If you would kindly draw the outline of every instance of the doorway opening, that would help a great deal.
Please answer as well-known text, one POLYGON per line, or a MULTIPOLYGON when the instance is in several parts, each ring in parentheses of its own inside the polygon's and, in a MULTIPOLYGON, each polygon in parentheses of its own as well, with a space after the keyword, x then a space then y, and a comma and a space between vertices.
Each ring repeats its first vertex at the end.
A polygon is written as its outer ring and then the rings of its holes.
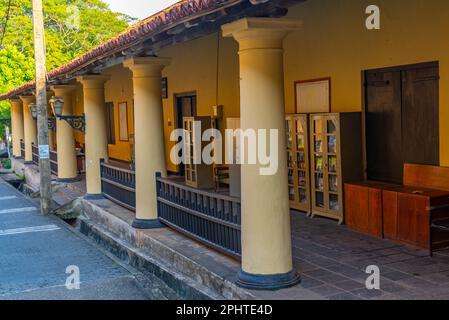
MULTIPOLYGON (((196 92, 188 92, 190 93, 175 94, 175 117, 176 129, 183 129, 183 117, 197 116, 197 97, 196 92)), ((177 174, 180 176, 185 176, 185 168, 184 164, 178 165, 178 170, 177 174)), ((182 154, 178 155, 182 157, 182 154)))

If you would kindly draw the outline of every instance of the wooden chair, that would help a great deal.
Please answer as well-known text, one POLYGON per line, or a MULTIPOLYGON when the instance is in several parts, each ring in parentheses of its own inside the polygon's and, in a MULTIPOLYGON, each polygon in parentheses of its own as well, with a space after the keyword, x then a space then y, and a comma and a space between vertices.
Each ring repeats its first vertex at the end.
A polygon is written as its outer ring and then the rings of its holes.
POLYGON ((449 248, 449 218, 447 217, 447 213, 449 210, 449 205, 445 205, 437 207, 430 208, 429 219, 430 219, 429 226, 430 224, 429 241, 429 246, 430 256, 432 256, 435 251, 441 250, 449 248))
POLYGON ((214 167, 214 180, 215 192, 219 192, 221 188, 220 188, 222 184, 228 184, 229 186, 229 181, 230 175, 228 166, 220 165, 218 165, 214 167))

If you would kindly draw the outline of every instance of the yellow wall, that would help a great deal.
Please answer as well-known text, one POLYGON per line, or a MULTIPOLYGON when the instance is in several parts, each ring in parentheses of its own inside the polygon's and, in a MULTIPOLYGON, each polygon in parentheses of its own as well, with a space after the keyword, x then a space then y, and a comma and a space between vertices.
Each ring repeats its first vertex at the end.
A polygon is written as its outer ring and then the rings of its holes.
MULTIPOLYGON (((164 115, 164 129, 166 144, 166 150, 167 170, 176 171, 176 167, 169 161, 170 150, 173 145, 169 140, 170 134, 175 127, 175 94, 180 94, 188 92, 197 92, 197 116, 204 116, 213 115, 212 107, 216 105, 223 105, 223 111, 224 117, 239 117, 239 90, 238 45, 234 40, 221 37, 218 45, 217 33, 211 35, 163 49, 157 55, 161 57, 169 57, 173 59, 171 65, 164 69, 163 76, 168 78, 168 99, 163 99, 164 115), (217 50, 219 46, 218 65, 219 74, 218 81, 218 101, 217 97, 217 50), (169 126, 169 119, 172 125, 169 126)), ((220 121, 220 128, 224 127, 224 121, 220 121)))
MULTIPOLYGON (((134 131, 133 100, 133 95, 132 74, 130 70, 120 65, 104 70, 103 74, 111 76, 111 80, 107 81, 105 85, 105 102, 114 102, 115 136, 115 144, 108 146, 109 157, 124 161, 131 161, 131 145, 130 141, 124 141, 120 141, 119 128, 119 116, 118 107, 119 103, 126 102, 128 109, 128 135, 130 140, 134 131)), ((148 138, 150 142, 151 137, 148 138)))
MULTIPOLYGON (((311 0, 290 8, 288 17, 301 19, 304 25, 302 30, 290 34, 285 41, 285 94, 286 112, 295 113, 294 98, 294 81, 330 77, 332 81, 332 112, 362 111, 362 70, 418 63, 438 60, 440 64, 440 132, 441 165, 449 166, 449 145, 445 137, 449 135, 449 126, 445 125, 449 120, 449 42, 445 40, 449 24, 449 2, 445 0, 357 0, 311 0), (381 30, 368 31, 365 27, 366 7, 372 4, 380 5, 381 12, 381 30)), ((212 105, 223 105, 224 117, 239 117, 239 84, 238 45, 233 39, 221 37, 218 45, 217 33, 162 49, 156 55, 172 58, 172 64, 164 69, 163 76, 168 78, 168 99, 163 99, 164 126, 167 166, 168 171, 176 171, 176 166, 170 163, 169 156, 173 143, 169 141, 170 134, 176 124, 175 115, 175 95, 190 92, 197 92, 197 112, 199 116, 212 115, 212 105), (219 46, 218 68, 218 101, 216 88, 217 68, 217 50, 219 46)), ((128 112, 129 134, 133 134, 132 73, 119 65, 102 72, 113 77, 105 85, 105 102, 114 102, 115 112, 116 145, 109 145, 109 156, 129 162, 131 156, 130 143, 119 141, 118 102, 128 102, 128 112)), ((82 91, 78 90, 75 114, 82 114, 82 91)), ((77 141, 83 141, 84 137, 76 132, 77 141)), ((220 121, 220 127, 224 129, 225 121, 220 121)))
POLYGON ((287 112, 294 112, 294 81, 326 77, 332 77, 332 111, 362 111, 362 71, 369 69, 434 61, 438 60, 440 64, 440 149, 441 166, 449 166, 449 145, 446 138, 449 134, 449 63, 449 43, 447 39, 449 28, 449 1, 443 0, 337 0, 311 0, 290 9, 288 17, 301 19, 304 25, 302 30, 289 35, 285 41, 285 88, 287 112), (381 30, 368 31, 365 26, 365 8, 372 4, 379 5, 381 12, 381 30))

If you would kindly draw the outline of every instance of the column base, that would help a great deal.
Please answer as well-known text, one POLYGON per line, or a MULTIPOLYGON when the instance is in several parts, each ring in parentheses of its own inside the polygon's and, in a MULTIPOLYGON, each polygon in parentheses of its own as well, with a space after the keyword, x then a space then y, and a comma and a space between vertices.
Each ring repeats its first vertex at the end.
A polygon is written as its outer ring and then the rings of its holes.
POLYGON ((58 178, 57 177, 56 182, 63 183, 72 183, 80 181, 82 179, 78 176, 74 178, 58 178))
POLYGON ((86 200, 101 200, 105 199, 103 195, 101 194, 86 194, 83 198, 86 200))
POLYGON ((32 161, 24 161, 25 166, 26 165, 31 165, 35 163, 32 161))
POLYGON ((292 287, 300 283, 301 282, 301 278, 298 272, 294 270, 288 273, 283 274, 267 275, 259 275, 251 274, 247 273, 242 270, 238 276, 237 285, 244 288, 255 290, 268 290, 272 291, 292 287))
POLYGON ((132 226, 133 228, 138 229, 152 229, 165 228, 165 226, 157 219, 145 220, 147 219, 137 219, 137 218, 133 221, 132 226))

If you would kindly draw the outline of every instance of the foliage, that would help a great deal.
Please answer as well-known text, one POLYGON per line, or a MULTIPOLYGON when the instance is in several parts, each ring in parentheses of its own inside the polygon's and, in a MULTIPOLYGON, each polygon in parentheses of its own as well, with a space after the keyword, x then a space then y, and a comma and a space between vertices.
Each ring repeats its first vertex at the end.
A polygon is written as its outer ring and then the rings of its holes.
MULTIPOLYGON (((135 20, 124 14, 112 12, 106 4, 100 0, 43 0, 46 47, 47 53, 47 70, 53 69, 84 53, 127 28, 135 20)), ((3 42, 0 46, 0 93, 10 90, 34 78, 34 60, 32 14, 32 0, 12 0, 9 20, 3 42)), ((8 0, 0 0, 0 38, 6 19, 8 0)), ((0 102, 0 118, 8 118, 10 105, 6 102, 0 102)))

